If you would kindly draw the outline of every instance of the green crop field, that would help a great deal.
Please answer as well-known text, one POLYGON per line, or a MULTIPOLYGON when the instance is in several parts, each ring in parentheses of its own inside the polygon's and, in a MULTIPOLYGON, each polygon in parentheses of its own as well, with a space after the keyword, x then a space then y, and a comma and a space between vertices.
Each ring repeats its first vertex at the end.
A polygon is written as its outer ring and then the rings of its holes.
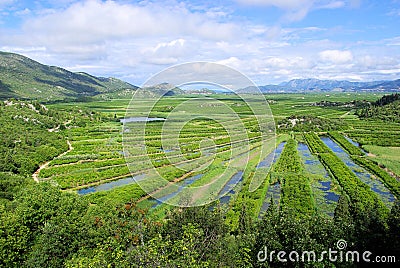
MULTIPOLYGON (((230 158, 239 163, 229 168, 231 174, 244 168, 245 160, 235 159, 235 155, 252 152, 258 155, 250 161, 244 176, 245 186, 248 175, 254 173, 254 169, 262 156, 258 152, 262 147, 259 133, 252 131, 257 122, 247 115, 246 109, 234 95, 214 95, 213 98, 232 108, 241 117, 239 122, 244 122, 248 133, 235 137, 238 142, 233 142, 221 123, 199 119, 186 122, 180 131, 179 137, 167 136, 174 133, 163 128, 163 122, 139 123, 132 124, 129 130, 133 135, 124 134, 122 125, 118 120, 124 117, 129 103, 129 99, 119 99, 104 101, 57 104, 49 105, 53 109, 65 111, 73 109, 78 110, 90 110, 111 119, 106 122, 96 122, 64 130, 73 149, 62 156, 54 159, 44 168, 40 170, 39 180, 55 182, 63 189, 74 190, 102 184, 147 172, 154 168, 168 181, 174 181, 182 177, 204 173, 201 179, 194 182, 193 187, 206 184, 224 172, 223 163, 230 158), (214 150, 214 157, 205 157, 200 146, 214 150), (139 137, 134 137, 146 127, 144 147, 139 146, 142 142, 139 137), (250 138, 249 149, 243 149, 240 141, 245 138, 250 138), (132 148, 123 148, 123 137, 125 138, 132 148), (202 140, 208 141, 210 145, 201 144, 202 140), (178 146, 179 152, 171 150, 178 146), (212 148, 211 144, 218 147, 212 148), (178 164, 182 168, 176 168, 178 164), (183 165, 186 171, 182 171, 183 165)), ((354 115, 355 111, 354 107, 333 106, 327 107, 314 105, 322 100, 327 99, 331 102, 344 103, 356 100, 372 101, 380 98, 381 94, 353 93, 335 93, 329 94, 277 94, 265 95, 275 119, 276 132, 295 135, 296 139, 304 140, 298 134, 311 130, 319 132, 332 129, 332 125, 340 125, 340 130, 343 134, 336 134, 340 145, 343 145, 344 134, 360 143, 366 151, 382 148, 370 145, 375 135, 368 135, 372 130, 369 126, 376 130, 376 135, 382 135, 393 142, 399 136, 397 131, 400 127, 394 123, 389 125, 379 120, 370 121, 366 125, 354 115), (286 119, 295 114, 300 123, 293 127, 284 123, 286 119)), ((150 112, 152 117, 166 118, 171 110, 190 100, 193 103, 185 108, 185 119, 198 112, 198 107, 205 105, 208 110, 211 106, 217 114, 216 106, 192 96, 179 95, 175 97, 165 97, 159 100, 150 112)), ((387 150, 383 149, 376 151, 375 160, 395 173, 398 172, 396 146, 387 150)), ((135 107, 134 113, 139 116, 144 114, 149 104, 144 101, 135 107)), ((207 191, 218 193, 229 178, 225 178, 220 183, 219 188, 215 185, 207 191)), ((156 185, 148 187, 154 191, 166 184, 153 181, 156 185)), ((111 188, 100 194, 103 198, 108 192, 111 196, 118 189, 111 188)), ((173 123, 167 127, 173 129, 181 124, 173 123)), ((168 186, 165 193, 173 192, 172 186, 168 186)), ((129 200, 129 195, 126 191, 124 200, 129 200)), ((233 197, 242 200, 241 193, 233 197)), ((101 193, 94 193, 92 199, 101 193)), ((262 198, 258 197, 259 202, 263 202, 262 198)), ((233 198, 230 202, 235 207, 233 198)), ((259 215, 256 210, 253 215, 259 215)), ((260 210, 260 205, 255 206, 260 210)))
MULTIPOLYGON (((67 153, 50 161, 46 167, 40 170, 38 176, 41 181, 50 181, 69 191, 81 191, 89 187, 102 189, 100 185, 112 185, 113 180, 118 187, 112 186, 83 196, 92 202, 99 203, 106 199, 122 202, 139 199, 143 206, 155 211, 159 214, 163 207, 168 209, 169 205, 157 204, 156 200, 160 198, 168 203, 181 202, 174 194, 185 179, 198 175, 202 177, 189 185, 186 195, 193 194, 194 189, 202 189, 202 194, 196 193, 197 202, 209 202, 217 197, 232 176, 239 171, 244 173, 235 193, 224 204, 227 208, 228 221, 233 228, 237 228, 241 204, 245 203, 250 214, 256 219, 265 200, 271 175, 261 171, 255 166, 277 145, 286 140, 291 135, 301 142, 308 142, 311 151, 320 157, 330 176, 332 186, 341 184, 336 176, 338 171, 333 171, 327 163, 328 156, 323 157, 318 153, 327 151, 323 147, 316 149, 317 144, 310 144, 311 140, 303 138, 302 134, 311 131, 321 133, 325 131, 338 130, 333 138, 347 150, 351 149, 346 143, 349 136, 367 151, 376 151, 376 156, 370 157, 372 164, 386 176, 384 172, 398 172, 397 147, 373 147, 370 132, 374 130, 376 135, 381 135, 380 144, 386 136, 392 146, 393 140, 400 138, 396 129, 400 129, 396 123, 388 124, 379 120, 369 120, 367 125, 355 115, 356 108, 341 105, 325 107, 316 104, 325 99, 335 103, 346 103, 352 101, 372 101, 380 98, 380 94, 333 93, 328 96, 321 94, 277 94, 265 95, 275 119, 275 125, 278 140, 273 139, 268 145, 268 135, 253 130, 257 123, 248 111, 243 102, 233 95, 213 95, 212 97, 235 111, 239 116, 237 123, 244 124, 245 132, 233 137, 220 122, 199 118, 191 121, 191 116, 199 112, 199 107, 212 108, 214 113, 218 113, 219 105, 204 99, 189 95, 161 98, 151 110, 150 117, 168 118, 170 112, 184 103, 190 102, 180 114, 181 120, 189 120, 184 124, 174 121, 166 128, 163 122, 136 122, 129 125, 129 133, 124 133, 124 125, 118 121, 125 116, 130 99, 119 99, 104 101, 57 104, 49 105, 53 109, 64 111, 73 110, 90 110, 109 119, 104 122, 98 121, 64 130, 65 134, 72 147, 67 153), (118 183, 130 177, 146 174, 147 178, 137 185, 118 183), (248 192, 252 178, 262 182, 259 188, 256 192, 248 192), (296 126, 287 123, 287 118, 298 121, 296 126), (180 128, 179 136, 174 137, 174 128, 180 128), (144 137, 138 137, 144 128, 144 137), (250 142, 243 148, 246 138, 250 142), (385 171, 378 163, 389 169, 385 171), (267 143, 260 140, 263 135, 267 143), (123 141, 130 146, 124 147, 123 141), (161 176, 165 181, 157 180, 161 176), (203 185, 210 185, 203 189, 203 185)), ((305 171, 300 172, 296 171, 294 177, 305 178, 309 193, 310 207, 316 209, 325 207, 325 214, 330 210, 323 205, 324 193, 316 186, 310 187, 324 178, 316 180, 315 176, 305 171)), ((294 175, 288 175, 282 188, 282 204, 298 200, 295 196, 296 179, 290 179, 294 175)), ((136 105, 134 111, 127 114, 139 116, 146 114, 147 106, 151 103, 144 100, 136 105)), ((286 169, 285 159, 294 152, 283 154, 272 174, 275 179, 282 165, 286 169)), ((350 155, 362 155, 358 148, 356 152, 350 151, 350 155)), ((303 188, 299 193, 305 193, 303 188)))
POLYGON ((400 147, 387 147, 371 145, 366 145, 362 147, 367 151, 371 153, 369 156, 371 160, 376 161, 395 173, 399 178, 400 176, 400 147))

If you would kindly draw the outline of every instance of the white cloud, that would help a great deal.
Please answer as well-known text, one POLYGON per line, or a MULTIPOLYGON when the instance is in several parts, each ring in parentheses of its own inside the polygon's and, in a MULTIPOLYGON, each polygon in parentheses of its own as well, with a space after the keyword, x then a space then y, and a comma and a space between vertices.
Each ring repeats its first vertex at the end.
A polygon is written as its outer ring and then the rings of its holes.
POLYGON ((315 1, 311 0, 237 0, 237 2, 244 5, 263 6, 274 6, 283 9, 294 9, 299 8, 305 5, 308 5, 315 1))
POLYGON ((342 50, 326 50, 319 53, 319 55, 320 59, 325 62, 330 62, 336 64, 342 64, 351 62, 353 60, 353 56, 351 52, 351 51, 346 50, 340 51, 342 50))
POLYGON ((31 12, 31 10, 27 8, 24 9, 16 12, 15 13, 16 15, 21 16, 29 15, 31 12))
POLYGON ((387 57, 379 57, 368 55, 363 55, 365 56, 360 56, 357 60, 357 64, 362 68, 372 68, 381 67, 394 66, 399 63, 395 58, 387 57))
POLYGON ((400 36, 398 36, 390 39, 386 39, 385 41, 387 45, 394 46, 400 46, 400 36))
POLYGON ((185 40, 181 38, 180 39, 174 40, 170 42, 166 43, 160 43, 153 49, 151 49, 155 52, 156 52, 164 50, 168 50, 168 52, 170 52, 177 53, 180 49, 184 47, 185 43, 185 40))
POLYGON ((66 43, 76 43, 83 44, 111 38, 141 37, 148 36, 191 35, 195 35, 201 38, 214 40, 227 39, 232 39, 236 34, 239 29, 234 24, 219 22, 216 20, 211 20, 205 15, 197 13, 191 13, 187 8, 179 6, 165 7, 155 4, 149 4, 145 6, 140 5, 122 4, 112 1, 105 2, 94 0, 88 0, 88 1, 72 4, 69 8, 50 14, 30 20, 25 24, 24 28, 27 32, 31 32, 39 34, 39 39, 46 32, 45 39, 48 39, 48 35, 53 35, 55 41, 66 43))
POLYGON ((0 46, 0 50, 5 51, 11 51, 11 50, 17 53, 22 53, 37 52, 41 52, 39 51, 45 52, 46 50, 46 48, 44 47, 18 47, 2 46, 1 48, 0 46))
POLYGON ((142 52, 144 56, 143 62, 147 63, 151 63, 160 65, 173 64, 177 63, 181 57, 185 56, 189 50, 187 46, 185 46, 186 40, 181 38, 168 42, 164 42, 158 43, 155 47, 145 48, 142 52))
MULTIPOLYGON (((160 71, 169 65, 193 61, 208 61, 222 63, 237 69, 250 77, 259 84, 277 83, 295 78, 306 78, 310 77, 329 79, 344 78, 352 80, 382 78, 386 74, 392 77, 400 67, 400 37, 381 40, 353 42, 333 41, 328 39, 332 34, 332 29, 316 24, 308 24, 300 28, 293 24, 288 27, 283 24, 265 24, 253 21, 248 17, 240 17, 228 8, 217 7, 191 6, 186 2, 173 2, 144 1, 137 3, 130 1, 111 1, 89 0, 85 1, 63 0, 68 6, 49 6, 49 9, 32 10, 29 16, 20 18, 23 23, 23 28, 7 29, 0 27, 0 38, 1 50, 11 51, 23 54, 46 64, 70 68, 74 71, 85 71, 94 75, 118 77, 139 85, 151 75, 160 71)), ((343 1, 314 1, 310 0, 292 1, 271 1, 254 0, 246 1, 247 5, 275 6, 294 19, 300 19, 313 10, 343 7, 343 1)), ((344 29, 335 29, 335 34, 343 33, 344 29)))
POLYGON ((245 40, 247 35, 244 26, 232 20, 227 22, 219 20, 220 16, 224 18, 228 15, 222 13, 217 9, 212 9, 210 13, 191 10, 183 4, 174 2, 170 5, 161 4, 156 2, 143 2, 136 4, 131 4, 109 1, 87 0, 89 1, 73 3, 62 9, 49 9, 37 11, 30 18, 26 19, 20 32, 9 32, 0 28, 0 44, 9 47, 8 51, 19 52, 11 47, 45 47, 47 52, 35 51, 25 52, 26 56, 35 56, 37 60, 45 60, 45 64, 72 66, 86 66, 104 64, 104 70, 113 67, 117 69, 136 67, 140 64, 152 64, 159 65, 172 64, 185 61, 194 56, 204 60, 216 60, 215 54, 222 51, 214 51, 216 42, 227 42, 232 43, 240 38, 245 40))
POLYGON ((317 8, 322 9, 333 9, 340 8, 345 6, 345 2, 341 1, 333 1, 331 2, 325 3, 320 6, 317 6, 317 8))
POLYGON ((242 67, 242 61, 240 60, 236 57, 231 57, 229 58, 217 61, 217 63, 224 65, 226 65, 230 67, 238 69, 242 67))
POLYGON ((239 4, 251 6, 261 6, 268 7, 272 6, 283 10, 287 13, 283 17, 284 20, 289 22, 298 21, 303 19, 307 16, 309 12, 315 9, 334 9, 344 7, 345 5, 344 1, 324 0, 236 0, 239 4))
POLYGON ((7 6, 12 4, 16 1, 14 0, 0 0, 0 7, 3 6, 7 6))

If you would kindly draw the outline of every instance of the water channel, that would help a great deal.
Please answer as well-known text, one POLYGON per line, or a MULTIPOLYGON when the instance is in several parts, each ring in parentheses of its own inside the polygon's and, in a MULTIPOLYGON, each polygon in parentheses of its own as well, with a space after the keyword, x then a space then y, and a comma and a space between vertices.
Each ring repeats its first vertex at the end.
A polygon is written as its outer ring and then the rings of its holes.
POLYGON ((364 168, 353 162, 349 155, 335 142, 331 138, 327 137, 321 137, 321 140, 341 159, 355 174, 358 178, 369 186, 380 198, 388 207, 391 207, 395 199, 393 195, 380 180, 366 170, 364 168))

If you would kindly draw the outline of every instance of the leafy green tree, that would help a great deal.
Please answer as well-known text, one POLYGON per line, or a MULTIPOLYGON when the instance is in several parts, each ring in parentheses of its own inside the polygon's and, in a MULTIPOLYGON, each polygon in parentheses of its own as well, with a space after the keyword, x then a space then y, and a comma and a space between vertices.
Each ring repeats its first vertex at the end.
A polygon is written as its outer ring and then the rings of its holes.
POLYGON ((247 206, 245 202, 243 202, 241 210, 239 217, 239 221, 238 232, 240 234, 247 234, 251 233, 253 225, 252 220, 248 212, 247 206))
POLYGON ((387 241, 387 248, 391 248, 392 249, 395 256, 400 256, 400 201, 396 200, 391 210, 391 212, 388 219, 388 225, 389 227, 387 241))
POLYGON ((30 246, 30 230, 19 221, 18 217, 13 213, 11 213, 5 209, 4 205, 0 204, 0 267, 20 267, 30 246))
POLYGON ((0 199, 6 199, 12 201, 15 197, 15 196, 22 188, 27 186, 28 185, 33 183, 31 178, 27 178, 23 176, 18 175, 8 172, 0 172, 0 199))
POLYGON ((338 202, 335 209, 334 218, 335 223, 336 223, 340 230, 342 230, 344 234, 343 235, 349 239, 353 234, 354 230, 354 226, 351 213, 350 203, 349 199, 346 194, 343 193, 339 198, 338 202))

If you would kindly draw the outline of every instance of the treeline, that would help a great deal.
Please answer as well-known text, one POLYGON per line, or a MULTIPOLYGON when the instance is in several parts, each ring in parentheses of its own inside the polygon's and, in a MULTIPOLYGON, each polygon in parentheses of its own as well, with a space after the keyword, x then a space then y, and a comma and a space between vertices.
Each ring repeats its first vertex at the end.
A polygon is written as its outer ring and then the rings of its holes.
POLYGON ((387 95, 385 95, 381 98, 372 104, 375 106, 384 106, 386 105, 394 102, 400 100, 400 94, 396 93, 395 94, 387 95))
POLYGON ((354 100, 346 102, 333 101, 329 101, 324 100, 310 104, 311 106, 326 107, 343 107, 350 108, 348 107, 355 108, 356 108, 368 106, 370 105, 370 102, 365 100, 354 100))
POLYGON ((348 125, 343 120, 337 119, 321 118, 316 116, 308 115, 291 115, 291 116, 277 122, 277 130, 281 132, 288 132, 292 131, 299 132, 307 132, 311 131, 318 132, 324 131, 343 130, 348 129, 348 125))
POLYGON ((382 120, 387 122, 391 122, 400 123, 400 94, 397 93, 393 94, 384 96, 380 99, 375 102, 371 105, 363 108, 356 111, 356 114, 361 118, 369 118, 382 120))

